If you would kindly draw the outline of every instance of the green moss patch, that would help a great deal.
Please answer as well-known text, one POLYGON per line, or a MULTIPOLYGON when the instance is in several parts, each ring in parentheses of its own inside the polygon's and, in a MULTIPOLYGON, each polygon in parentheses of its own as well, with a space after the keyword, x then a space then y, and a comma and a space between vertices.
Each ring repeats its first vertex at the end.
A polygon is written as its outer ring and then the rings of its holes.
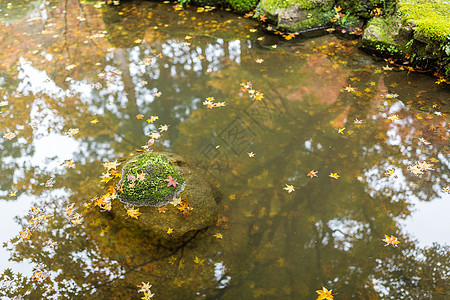
POLYGON ((427 37, 438 42, 445 42, 450 34, 450 2, 446 0, 417 0, 411 1, 401 0, 399 3, 399 9, 402 19, 407 22, 410 21, 414 21, 417 25, 416 30, 427 37))
POLYGON ((258 0, 228 0, 229 5, 236 11, 242 13, 250 11, 255 8, 258 2, 258 0))
MULTIPOLYGON (((237 12, 242 13, 248 12, 254 9, 256 6, 259 0, 191 0, 185 1, 187 0, 183 1, 186 3, 190 3, 201 6, 213 6, 226 7, 230 7, 237 12)), ((182 1, 179 2, 183 3, 182 1)))
POLYGON ((262 0, 261 2, 264 6, 266 10, 273 10, 281 8, 286 8, 293 5, 299 5, 300 8, 305 9, 312 9, 316 7, 317 5, 314 1, 306 0, 262 0))
POLYGON ((120 201, 130 204, 138 206, 146 205, 159 206, 166 204, 183 189, 184 180, 174 166, 171 165, 167 156, 163 154, 159 154, 151 152, 145 152, 135 157, 126 163, 122 171, 122 176, 119 184, 122 185, 122 192, 120 196, 120 201), (167 180, 171 176, 178 184, 168 186, 167 180))
POLYGON ((400 21, 393 17, 374 17, 368 24, 365 32, 362 41, 364 45, 370 48, 375 49, 383 53, 389 53, 388 49, 394 48, 397 49, 403 49, 402 45, 398 44, 395 38, 398 34, 399 22, 400 21))

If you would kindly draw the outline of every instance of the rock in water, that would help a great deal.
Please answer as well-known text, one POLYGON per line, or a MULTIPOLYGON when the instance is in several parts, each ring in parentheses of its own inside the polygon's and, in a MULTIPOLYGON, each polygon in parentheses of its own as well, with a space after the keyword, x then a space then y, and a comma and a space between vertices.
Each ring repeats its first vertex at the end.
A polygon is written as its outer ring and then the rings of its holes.
POLYGON ((119 197, 120 201, 114 200, 111 213, 128 224, 137 226, 151 235, 157 243, 165 245, 174 245, 178 242, 182 242, 187 240, 200 230, 215 224, 218 216, 217 203, 220 199, 208 182, 188 166, 187 162, 180 156, 169 153, 146 152, 128 160, 123 168, 121 182, 123 192, 119 197), (127 209, 134 206, 139 208, 140 215, 135 219, 128 216, 127 209))

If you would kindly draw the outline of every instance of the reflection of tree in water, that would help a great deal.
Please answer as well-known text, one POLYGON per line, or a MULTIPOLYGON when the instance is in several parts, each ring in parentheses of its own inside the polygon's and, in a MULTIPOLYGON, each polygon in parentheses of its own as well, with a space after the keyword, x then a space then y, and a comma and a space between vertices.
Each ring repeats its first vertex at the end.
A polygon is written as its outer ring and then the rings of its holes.
MULTIPOLYGON (((82 146, 78 158, 82 163, 75 169, 58 176, 54 189, 69 189, 71 194, 61 198, 45 194, 47 211, 55 215, 31 233, 30 239, 11 246, 12 260, 30 259, 34 263, 43 263, 45 271, 53 271, 52 278, 34 282, 27 278, 6 290, 9 296, 30 293, 29 298, 60 292, 60 298, 136 298, 137 284, 150 281, 153 291, 162 299, 200 298, 217 299, 285 298, 289 299, 312 298, 315 290, 324 285, 339 293, 341 299, 353 297, 366 298, 378 296, 373 279, 403 295, 445 294, 450 290, 444 278, 430 272, 426 267, 429 261, 442 262, 439 271, 448 268, 448 250, 437 246, 430 250, 419 249, 402 235, 396 221, 409 214, 407 199, 420 192, 423 200, 433 200, 448 171, 444 164, 436 164, 434 171, 415 179, 406 172, 405 157, 413 157, 418 147, 410 136, 420 123, 394 125, 380 120, 386 112, 378 110, 382 100, 376 96, 377 89, 356 99, 346 92, 340 92, 343 83, 356 74, 380 84, 382 80, 370 70, 356 70, 357 64, 339 68, 328 76, 324 70, 335 60, 323 55, 292 55, 287 53, 263 58, 274 61, 262 75, 253 57, 269 55, 240 42, 240 68, 233 62, 232 43, 205 39, 188 46, 147 30, 155 39, 145 39, 145 43, 113 50, 100 60, 105 77, 97 80, 103 85, 87 100, 73 95, 67 104, 43 95, 54 111, 60 112, 64 125, 80 128, 82 146), (223 201, 220 222, 183 247, 175 249, 162 249, 155 246, 129 221, 127 227, 94 209, 86 209, 82 225, 72 226, 65 212, 68 205, 76 203, 81 214, 88 196, 99 194, 97 183, 101 170, 98 162, 107 148, 111 157, 128 152, 146 140, 146 135, 152 128, 135 119, 138 113, 157 116, 172 127, 164 138, 169 148, 200 162, 200 171, 217 164, 224 168, 220 174, 212 168, 207 175, 216 177, 228 197, 223 201), (239 96, 239 81, 249 81, 266 95, 264 101, 251 103, 246 96, 239 96), (392 190, 392 178, 384 176, 385 169, 394 167, 403 170, 399 180, 413 179, 421 185, 404 184, 398 189, 392 190), (197 109, 206 96, 226 97, 228 107, 221 109, 197 109), (402 242, 399 249, 384 247, 381 238, 388 233, 397 235, 402 242), (390 144, 387 132, 397 126, 401 144, 390 144), (285 183, 294 184, 298 191, 288 194, 281 189, 285 183), (319 170, 319 177, 310 179, 305 176, 309 169, 319 170), (90 126, 87 121, 97 115, 101 119, 97 127, 90 126), (52 250, 42 245, 50 238, 58 243, 52 250), (337 182, 326 175, 337 171, 341 176, 337 182), (255 159, 247 158, 246 151, 256 151, 255 159), (351 124, 354 118, 365 120, 363 125, 351 124), (235 141, 229 132, 243 132, 235 141), (223 233, 223 241, 212 236, 217 232, 223 233), (340 127, 346 127, 344 136, 336 132, 340 127), (292 60, 294 64, 284 72, 283 67, 292 60), (209 142, 213 143, 212 151, 204 151, 209 142), (210 66, 215 74, 203 75, 210 66), (164 92, 159 99, 153 95, 156 91, 164 92), (221 55, 210 54, 211 46, 221 55), (313 93, 302 86, 314 87, 313 93), (420 255, 429 260, 421 262, 420 255), (56 291, 49 289, 55 283, 56 291), (200 55, 209 59, 199 60, 200 55)), ((433 144, 424 152, 437 158, 441 150, 433 144)), ((97 81, 95 67, 86 79, 91 85, 97 81)), ((44 188, 37 185, 30 187, 29 194, 40 194, 44 188)), ((25 168, 27 179, 35 176, 38 171, 25 168)), ((408 119, 410 112, 403 108, 401 118, 408 119)), ((351 85, 363 90, 364 85, 357 82, 351 85)), ((30 217, 19 220, 24 227, 30 217)))

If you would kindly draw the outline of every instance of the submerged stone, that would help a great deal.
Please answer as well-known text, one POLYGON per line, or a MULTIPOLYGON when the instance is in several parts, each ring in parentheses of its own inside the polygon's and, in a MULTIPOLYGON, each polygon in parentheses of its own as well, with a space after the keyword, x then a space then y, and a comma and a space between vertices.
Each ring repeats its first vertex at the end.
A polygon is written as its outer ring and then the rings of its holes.
MULTIPOLYGON (((176 171, 158 171, 154 174, 165 174, 158 179, 152 179, 155 184, 146 185, 147 190, 140 187, 140 192, 146 195, 140 203, 139 210, 142 214, 136 219, 130 218, 127 214, 127 209, 132 206, 128 202, 124 202, 122 195, 120 201, 114 200, 111 212, 117 217, 128 225, 138 227, 152 237, 152 241, 158 244, 169 246, 177 245, 177 243, 184 242, 191 238, 199 231, 217 223, 218 214, 217 203, 220 199, 220 194, 203 178, 192 169, 182 157, 169 153, 146 152, 129 160, 125 165, 122 180, 127 179, 130 174, 130 170, 137 170, 138 174, 150 169, 160 168, 159 163, 165 162, 176 171), (172 174, 172 178, 177 178, 178 183, 177 187, 182 184, 183 188, 176 191, 172 185, 168 187, 167 174, 172 174), (165 194, 160 191, 166 188, 172 189, 172 193, 165 194), (150 199, 148 195, 159 195, 160 199, 150 199), (166 186, 161 188, 161 179, 166 186), (169 204, 166 198, 170 196, 169 204), (155 157, 159 157, 155 164, 155 157), (161 203, 156 207, 154 203, 161 203), (158 187, 157 192, 154 188, 158 187), (138 163, 143 160, 142 164, 138 163)), ((139 193, 132 197, 139 197, 139 193)))

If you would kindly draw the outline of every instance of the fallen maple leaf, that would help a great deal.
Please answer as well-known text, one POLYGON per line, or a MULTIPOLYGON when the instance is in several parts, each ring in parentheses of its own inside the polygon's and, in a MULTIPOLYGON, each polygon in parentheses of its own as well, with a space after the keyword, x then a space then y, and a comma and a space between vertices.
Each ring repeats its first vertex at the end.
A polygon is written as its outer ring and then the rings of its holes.
POLYGON ((167 179, 164 179, 164 181, 168 182, 167 187, 170 187, 172 185, 174 187, 179 184, 173 177, 169 175, 167 179))
POLYGON ((306 176, 309 176, 310 178, 317 177, 317 175, 318 171, 316 171, 312 170, 308 172, 306 176))
POLYGON ((146 120, 148 122, 146 123, 151 123, 159 119, 159 117, 157 116, 151 116, 150 118, 146 120))
POLYGON ((334 299, 334 296, 331 294, 332 290, 328 290, 324 287, 322 287, 322 290, 316 290, 316 294, 317 292, 319 295, 317 298, 317 300, 329 299, 330 300, 334 299))
POLYGON ((103 162, 103 167, 107 169, 109 171, 111 169, 116 169, 119 164, 120 166, 120 163, 116 160, 113 162, 108 162, 108 161, 104 163, 103 162))
POLYGON ((137 217, 143 214, 139 212, 139 208, 134 208, 134 206, 132 207, 127 209, 127 213, 129 217, 137 219, 139 218, 137 217))
POLYGON ((176 197, 174 196, 171 202, 168 203, 170 203, 174 206, 180 205, 181 203, 181 199, 182 201, 181 197, 176 197))
POLYGON ((338 179, 340 176, 336 173, 330 173, 329 177, 331 177, 335 179, 338 179))
POLYGON ((212 236, 216 237, 218 239, 223 239, 223 235, 221 233, 217 233, 212 236))
POLYGON ((7 133, 3 135, 3 137, 9 140, 13 139, 16 135, 17 134, 13 133, 9 132, 11 133, 7 133))
POLYGON ((286 185, 283 189, 287 191, 289 193, 293 192, 294 191, 296 190, 294 189, 293 185, 284 184, 286 185))
POLYGON ((398 246, 396 245, 400 243, 400 241, 398 241, 396 237, 392 235, 390 238, 389 236, 385 234, 385 239, 382 239, 382 241, 384 241, 386 243, 385 246, 389 246, 387 245, 391 244, 396 247, 398 246))
POLYGON ((77 128, 71 128, 65 133, 70 136, 74 136, 79 133, 79 129, 77 128))

